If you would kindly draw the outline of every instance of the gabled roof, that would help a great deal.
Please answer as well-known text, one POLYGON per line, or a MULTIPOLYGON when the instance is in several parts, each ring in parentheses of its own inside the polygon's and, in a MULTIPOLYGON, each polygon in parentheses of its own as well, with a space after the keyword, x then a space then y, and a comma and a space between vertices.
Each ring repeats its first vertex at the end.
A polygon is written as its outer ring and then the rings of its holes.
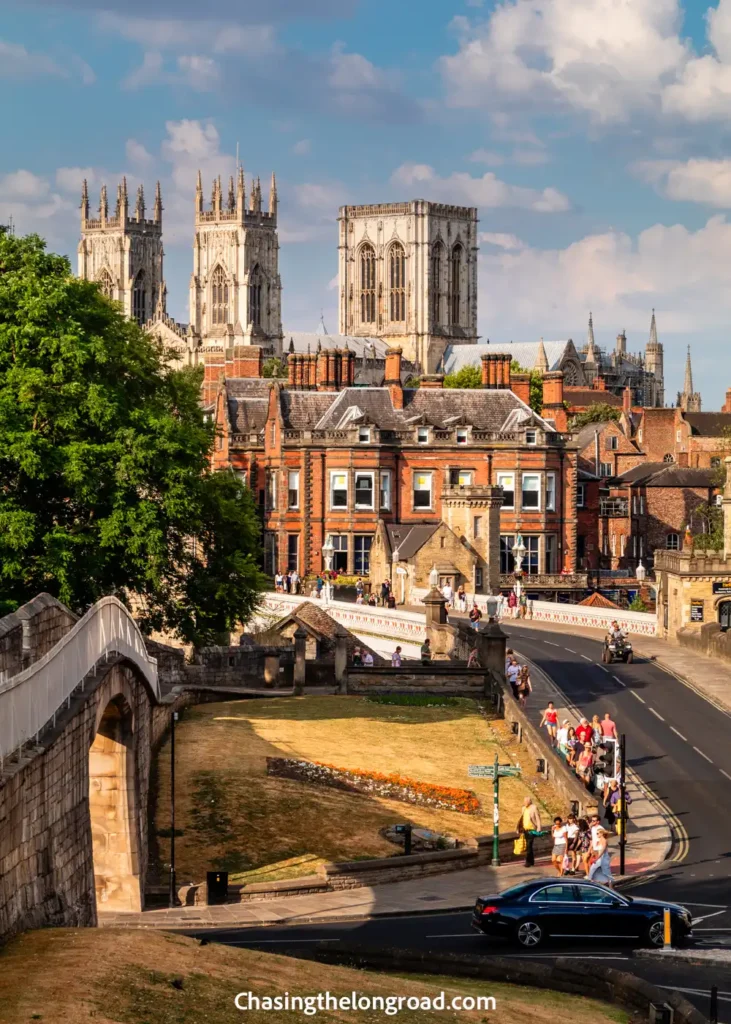
POLYGON ((584 450, 589 444, 593 443, 596 432, 602 437, 605 428, 617 421, 608 420, 599 422, 587 424, 581 428, 578 432, 573 435, 574 441, 578 444, 580 452, 584 450))
POLYGON ((696 436, 721 437, 731 429, 731 413, 715 412, 701 412, 697 413, 685 413, 684 418, 691 428, 691 433, 696 436))
POLYGON ((617 478, 618 482, 635 484, 642 484, 646 487, 704 487, 711 488, 714 484, 715 469, 707 469, 682 467, 672 463, 644 463, 627 471, 617 478))
POLYGON ((391 552, 398 548, 400 559, 408 561, 431 537, 439 529, 440 523, 402 524, 390 523, 386 526, 391 552))
POLYGON ((389 346, 379 337, 370 338, 315 332, 283 331, 283 349, 285 353, 289 351, 291 342, 293 343, 294 351, 298 353, 305 353, 309 351, 313 354, 318 350, 318 346, 323 349, 342 349, 346 347, 353 351, 358 359, 366 358, 371 359, 385 360, 385 356, 389 346))
POLYGON ((259 378, 237 378, 225 380, 225 394, 228 410, 230 428, 233 433, 259 433, 264 429, 268 411, 268 398, 271 384, 270 380, 259 378))
POLYGON ((374 658, 375 663, 386 664, 385 659, 332 617, 324 608, 311 601, 305 601, 298 605, 287 616, 272 625, 261 637, 270 637, 274 634, 280 634, 282 630, 291 623, 295 623, 323 642, 327 651, 334 651, 336 639, 338 632, 345 633, 349 661, 356 646, 363 651, 370 651, 374 658))
MULTIPOLYGON (((454 344, 447 346, 443 362, 445 373, 453 373, 469 365, 480 366, 482 354, 508 354, 527 370, 532 370, 539 361, 541 341, 480 344, 454 344)), ((550 371, 558 370, 571 342, 567 340, 561 341, 543 341, 543 347, 545 351, 550 371)))
POLYGON ((564 400, 571 406, 590 406, 598 404, 603 404, 615 407, 622 407, 623 403, 623 397, 607 390, 569 386, 564 386, 564 400))
POLYGON ((590 596, 579 602, 580 606, 617 609, 621 607, 598 592, 594 592, 590 596))

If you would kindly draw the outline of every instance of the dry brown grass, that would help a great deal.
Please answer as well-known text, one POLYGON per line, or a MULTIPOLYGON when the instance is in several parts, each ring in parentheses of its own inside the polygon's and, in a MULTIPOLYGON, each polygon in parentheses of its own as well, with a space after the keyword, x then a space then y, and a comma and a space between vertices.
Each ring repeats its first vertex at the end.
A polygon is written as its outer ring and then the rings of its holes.
MULTIPOLYGON (((438 991, 493 995, 498 1005, 493 1018, 503 1024, 551 1024, 558 1019, 586 1019, 598 1024, 626 1024, 628 1016, 618 1008, 580 997, 509 985, 450 978, 411 979, 321 965, 271 954, 214 945, 200 947, 195 940, 177 936, 130 930, 52 930, 27 933, 0 951, 0 1016, 4 1024, 25 1024, 33 1019, 50 1024, 207 1024, 226 1024, 242 1018, 257 1024, 274 1024, 311 1019, 298 1012, 236 1011, 233 1001, 237 992, 250 991, 260 996, 290 994, 309 995, 323 990, 342 996, 353 991, 373 995, 434 996, 438 991)), ((321 1011, 314 1019, 327 1024, 374 1024, 388 1018, 380 1011, 321 1011)), ((395 1019, 402 1024, 420 1024, 425 1021, 456 1020, 453 1012, 440 1013, 420 1010, 401 1012, 395 1019)), ((486 1020, 484 1011, 462 1011, 457 1016, 466 1023, 486 1020)))
MULTIPOLYGON (((378 834, 382 827, 404 821, 463 839, 492 831, 492 783, 468 779, 469 763, 493 763, 496 749, 503 764, 511 759, 503 746, 508 742, 508 728, 502 720, 487 721, 473 701, 465 699, 450 707, 381 706, 358 697, 324 697, 279 698, 200 705, 185 712, 176 730, 176 827, 184 832, 176 842, 176 863, 179 882, 200 881, 211 867, 232 871, 234 881, 259 881, 312 874, 321 862, 392 855, 397 849, 378 834), (474 789, 483 803, 483 814, 475 816, 417 806, 266 776, 266 756, 289 756, 329 763, 342 767, 398 772, 416 780, 474 789)), ((513 829, 523 797, 529 791, 522 779, 507 779, 500 785, 502 829, 513 829)), ((169 828, 169 747, 166 743, 158 756, 156 828, 169 828)), ((545 783, 535 792, 548 813, 557 809, 557 799, 545 783)), ((160 858, 166 858, 170 840, 159 839, 160 858)))

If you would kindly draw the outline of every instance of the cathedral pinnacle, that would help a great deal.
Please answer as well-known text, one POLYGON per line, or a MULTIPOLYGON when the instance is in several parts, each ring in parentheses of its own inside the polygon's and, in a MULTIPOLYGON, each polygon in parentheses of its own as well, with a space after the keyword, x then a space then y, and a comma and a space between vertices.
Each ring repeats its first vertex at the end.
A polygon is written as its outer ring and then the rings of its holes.
POLYGON ((254 212, 256 208, 256 181, 252 176, 250 199, 249 211, 254 212))
POLYGON ((80 205, 82 221, 87 220, 89 216, 89 203, 88 184, 86 179, 84 179, 82 184, 81 203, 80 205))
POLYGON ((236 208, 236 200, 233 175, 231 175, 229 179, 228 198, 228 212, 234 212, 236 208))
POLYGON ((237 174, 237 209, 242 213, 245 209, 245 183, 244 170, 243 166, 239 166, 237 174))
POLYGON ((272 171, 269 199, 269 211, 270 215, 275 215, 277 209, 278 199, 275 173, 272 171))
POLYGON ((107 190, 106 185, 102 185, 100 192, 100 217, 102 221, 106 221, 108 214, 108 207, 107 190))
POLYGON ((542 375, 548 372, 549 366, 543 339, 542 337, 540 338, 534 369, 542 375))
POLYGON ((649 341, 648 346, 657 346, 658 344, 657 328, 656 323, 655 310, 653 307, 651 320, 649 341))
POLYGON ((589 317, 587 341, 587 349, 586 364, 596 364, 598 361, 594 335, 593 320, 593 316, 590 311, 589 317))
POLYGON ((201 171, 199 169, 197 173, 195 200, 195 210, 197 214, 201 214, 203 211, 203 188, 201 171))
POLYGON ((163 212, 161 189, 161 187, 159 179, 156 183, 154 213, 153 219, 155 223, 161 223, 162 219, 162 210, 163 212))
POLYGON ((137 198, 135 211, 135 215, 138 222, 145 220, 145 206, 144 189, 141 183, 137 191, 137 198))

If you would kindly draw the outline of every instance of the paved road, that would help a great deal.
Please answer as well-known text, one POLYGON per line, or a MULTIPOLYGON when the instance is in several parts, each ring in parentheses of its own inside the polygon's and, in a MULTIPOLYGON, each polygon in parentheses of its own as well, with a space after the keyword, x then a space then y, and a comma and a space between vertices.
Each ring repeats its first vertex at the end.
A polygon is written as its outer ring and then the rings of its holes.
MULTIPOLYGON (((692 690, 651 662, 602 666, 600 645, 597 641, 560 632, 535 631, 509 623, 503 625, 510 644, 545 671, 565 694, 567 701, 590 716, 609 711, 627 738, 628 762, 640 778, 668 807, 687 835, 686 858, 644 882, 631 884, 631 893, 686 903, 699 923, 694 927, 699 947, 731 946, 731 742, 731 717, 723 714, 692 690)), ((731 1024, 731 985, 718 967, 653 963, 633 957, 631 950, 598 944, 590 948, 570 943, 530 956, 494 944, 470 930, 468 913, 375 919, 363 922, 281 928, 241 929, 201 934, 209 941, 292 954, 324 939, 368 945, 476 953, 488 951, 534 959, 560 954, 585 958, 588 954, 611 967, 628 970, 660 986, 684 992, 706 1014, 710 985, 720 985, 719 1021, 731 1024)))

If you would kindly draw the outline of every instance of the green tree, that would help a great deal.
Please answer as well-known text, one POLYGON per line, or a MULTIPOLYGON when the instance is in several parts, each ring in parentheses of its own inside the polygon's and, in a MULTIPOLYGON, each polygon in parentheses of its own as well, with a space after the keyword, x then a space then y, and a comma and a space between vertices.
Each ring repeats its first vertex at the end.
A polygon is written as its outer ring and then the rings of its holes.
POLYGON ((613 421, 618 421, 620 418, 620 412, 617 408, 606 403, 597 403, 592 405, 586 410, 573 417, 570 423, 571 430, 577 430, 589 424, 613 421))
POLYGON ((263 362, 262 371, 262 376, 266 378, 286 378, 289 374, 283 360, 278 357, 270 357, 263 362))
POLYGON ((259 569, 259 526, 251 494, 230 471, 213 473, 209 466, 216 430, 204 417, 199 401, 201 374, 197 369, 174 370, 162 348, 102 295, 95 284, 73 278, 67 259, 47 252, 39 237, 17 238, 0 229, 0 601, 7 610, 46 590, 80 612, 106 593, 141 602, 143 627, 176 631, 183 639, 201 644, 250 615, 264 581, 259 569))
POLYGON ((536 370, 528 370, 520 365, 517 360, 512 360, 510 369, 512 374, 519 373, 528 373, 530 376, 530 398, 529 403, 532 410, 539 414, 542 412, 543 404, 543 385, 541 373, 536 370))
POLYGON ((638 592, 633 599, 629 606, 629 610, 637 612, 648 612, 648 607, 638 592))
POLYGON ((444 379, 444 388, 467 389, 477 389, 482 387, 482 380, 481 369, 475 365, 466 365, 459 370, 453 373, 447 374, 444 379))

